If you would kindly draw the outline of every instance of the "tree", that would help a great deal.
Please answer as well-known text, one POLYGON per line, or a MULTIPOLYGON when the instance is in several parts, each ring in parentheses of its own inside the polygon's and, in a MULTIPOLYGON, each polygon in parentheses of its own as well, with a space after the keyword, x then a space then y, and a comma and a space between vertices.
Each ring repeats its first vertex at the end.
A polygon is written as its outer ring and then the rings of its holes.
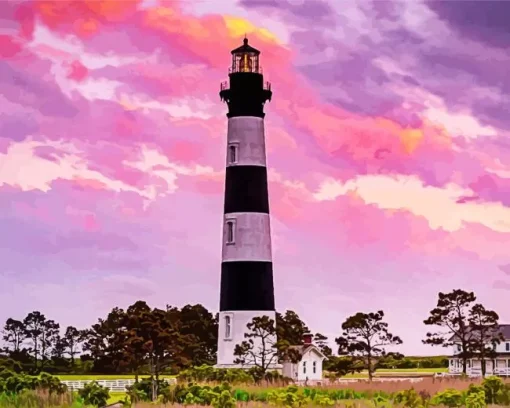
POLYGON ((32 344, 30 351, 33 355, 33 368, 34 372, 38 372, 38 361, 40 354, 41 344, 41 336, 44 329, 44 325, 46 321, 46 317, 38 311, 33 311, 27 315, 23 321, 23 325, 25 329, 25 333, 26 338, 30 340, 32 344))
POLYGON ((204 364, 212 364, 216 361, 218 332, 218 320, 205 307, 200 304, 194 305, 186 305, 179 311, 180 331, 182 335, 194 337, 194 341, 189 341, 183 352, 192 366, 200 366, 204 364))
POLYGON ((306 325, 294 311, 288 310, 284 314, 276 313, 276 329, 278 340, 281 342, 285 342, 289 345, 298 345, 302 344, 304 334, 310 332, 306 325))
POLYGON ((42 328, 40 336, 41 363, 40 370, 44 370, 45 367, 51 357, 52 352, 59 338, 59 331, 60 327, 58 323, 53 320, 45 320, 41 327, 42 328))
POLYGON ((148 344, 149 339, 144 330, 146 322, 150 317, 151 309, 145 301, 137 301, 127 309, 123 325, 126 331, 124 341, 124 346, 122 349, 124 354, 122 363, 130 368, 135 375, 135 382, 138 382, 140 371, 146 361, 148 352, 148 344))
POLYGON ((3 339, 8 345, 5 350, 8 354, 20 352, 22 344, 26 338, 25 326, 22 321, 17 320, 10 318, 6 321, 2 334, 3 334, 3 339))
POLYGON ((503 336, 499 328, 499 315, 494 311, 485 309, 484 305, 476 304, 470 310, 468 319, 470 332, 469 345, 470 352, 478 356, 481 362, 482 376, 485 377, 486 371, 486 358, 492 359, 496 357, 496 345, 500 343, 504 340, 503 336))
POLYGON ((148 339, 147 343, 147 347, 152 383, 152 392, 153 400, 157 397, 158 393, 159 376, 163 369, 170 367, 178 367, 185 364, 186 357, 183 352, 189 342, 194 340, 194 335, 185 335, 181 333, 181 329, 182 323, 175 309, 167 309, 166 311, 156 308, 146 315, 146 319, 142 320, 144 335, 148 339))
POLYGON ((75 357, 79 352, 78 348, 84 338, 84 331, 80 330, 73 326, 67 326, 63 339, 64 353, 70 356, 71 362, 71 367, 74 367, 75 363, 75 357))
POLYGON ((99 319, 85 334, 85 341, 83 345, 83 350, 89 352, 94 362, 94 369, 101 372, 108 373, 119 372, 125 363, 125 344, 126 332, 125 328, 126 316, 125 310, 115 307, 108 315, 106 319, 99 319))
POLYGON ((275 324, 275 321, 267 316, 254 317, 247 325, 247 332, 243 335, 247 340, 242 341, 242 343, 235 345, 234 354, 237 358, 234 361, 235 364, 248 365, 257 369, 261 376, 265 374, 269 368, 278 362, 278 348, 275 324))
POLYGON ((358 360, 367 369, 370 381, 372 381, 376 367, 375 363, 377 358, 385 355, 386 351, 384 347, 402 344, 402 340, 389 332, 387 323, 383 322, 384 314, 383 310, 375 313, 358 313, 352 316, 348 317, 342 325, 343 334, 335 340, 339 347, 338 354, 351 356, 354 360, 358 360))
POLYGON ((316 333, 314 337, 314 341, 317 346, 325 356, 329 358, 332 354, 332 350, 329 346, 327 340, 328 342, 328 337, 325 336, 320 333, 316 333))
POLYGON ((335 379, 346 375, 352 373, 359 372, 363 369, 364 365, 351 356, 345 356, 347 355, 339 356, 333 355, 324 361, 323 369, 328 371, 330 379, 335 379))
POLYGON ((60 360, 64 359, 65 349, 66 351, 66 345, 65 338, 58 335, 55 341, 54 348, 53 346, 52 354, 56 359, 60 360))
POLYGON ((466 374, 467 360, 471 356, 470 349, 470 344, 469 315, 471 306, 476 300, 476 295, 472 292, 467 292, 459 288, 448 293, 439 293, 436 307, 430 311, 430 315, 424 322, 425 325, 437 326, 443 329, 441 331, 433 332, 428 332, 423 343, 434 346, 451 347, 456 344, 460 345, 460 351, 459 356, 462 360, 463 364, 463 373, 466 374))

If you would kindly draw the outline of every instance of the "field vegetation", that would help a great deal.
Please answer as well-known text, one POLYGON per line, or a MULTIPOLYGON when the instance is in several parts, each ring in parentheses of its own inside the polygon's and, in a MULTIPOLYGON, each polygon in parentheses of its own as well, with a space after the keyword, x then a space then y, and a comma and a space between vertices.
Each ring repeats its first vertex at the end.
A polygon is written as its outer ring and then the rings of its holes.
POLYGON ((153 408, 166 406, 179 407, 197 407, 232 408, 236 406, 259 408, 266 406, 289 408, 312 407, 391 407, 395 406, 411 408, 440 407, 454 407, 484 408, 488 406, 510 406, 510 383, 496 377, 488 377, 484 380, 452 379, 439 379, 427 378, 415 384, 409 381, 389 382, 379 382, 335 383, 318 387, 300 387, 286 383, 286 379, 276 378, 258 383, 237 383, 241 378, 241 374, 231 383, 180 381, 172 387, 161 379, 156 390, 158 398, 152 398, 153 384, 150 380, 143 380, 127 390, 126 394, 111 395, 107 390, 95 383, 91 383, 77 393, 70 392, 62 385, 57 377, 46 374, 40 376, 14 375, 0 380, 0 408, 91 408, 102 407, 109 402, 121 401, 123 407, 153 408))

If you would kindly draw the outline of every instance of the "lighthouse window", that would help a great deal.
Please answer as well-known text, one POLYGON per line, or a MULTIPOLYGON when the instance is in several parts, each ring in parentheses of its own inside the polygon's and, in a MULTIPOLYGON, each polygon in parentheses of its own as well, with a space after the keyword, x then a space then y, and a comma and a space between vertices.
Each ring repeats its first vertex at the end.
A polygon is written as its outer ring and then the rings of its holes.
POLYGON ((228 150, 228 160, 229 164, 233 164, 237 163, 238 159, 238 146, 235 144, 230 144, 228 150))
POLYGON ((225 316, 225 338, 230 338, 231 336, 231 317, 229 316, 225 316))
POLYGON ((306 361, 303 361, 303 374, 306 374, 306 361))
POLYGON ((230 245, 236 244, 235 243, 235 220, 228 220, 226 224, 227 224, 227 232, 226 243, 230 245))

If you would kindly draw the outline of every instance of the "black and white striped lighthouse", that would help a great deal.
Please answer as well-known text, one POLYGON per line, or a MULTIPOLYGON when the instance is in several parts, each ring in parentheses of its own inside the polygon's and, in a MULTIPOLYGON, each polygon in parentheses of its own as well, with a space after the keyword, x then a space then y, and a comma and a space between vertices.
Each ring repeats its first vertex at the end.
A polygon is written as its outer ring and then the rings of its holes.
POLYGON ((271 99, 272 93, 268 82, 264 83, 261 66, 259 64, 260 51, 250 46, 246 37, 242 45, 232 51, 232 64, 229 70, 229 82, 221 84, 220 96, 228 105, 227 155, 224 206, 218 349, 217 367, 235 367, 234 347, 244 340, 247 325, 254 317, 266 315, 275 320, 275 308, 267 174, 264 123, 264 104, 271 99))

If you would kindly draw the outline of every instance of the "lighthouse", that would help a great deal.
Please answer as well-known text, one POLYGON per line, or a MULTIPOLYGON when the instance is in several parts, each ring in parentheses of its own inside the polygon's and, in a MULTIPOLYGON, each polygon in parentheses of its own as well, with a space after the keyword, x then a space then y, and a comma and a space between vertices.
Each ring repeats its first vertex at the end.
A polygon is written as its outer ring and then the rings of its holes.
POLYGON ((229 81, 221 84, 220 97, 228 105, 228 121, 222 247, 221 282, 217 364, 217 368, 234 368, 239 366, 234 363, 234 347, 245 340, 244 334, 247 330, 247 325, 254 317, 267 316, 275 321, 275 306, 269 205, 264 124, 264 104, 271 99, 272 94, 270 84, 263 79, 262 68, 259 63, 260 51, 250 46, 246 37, 241 46, 231 51, 232 61, 229 71, 229 81))

